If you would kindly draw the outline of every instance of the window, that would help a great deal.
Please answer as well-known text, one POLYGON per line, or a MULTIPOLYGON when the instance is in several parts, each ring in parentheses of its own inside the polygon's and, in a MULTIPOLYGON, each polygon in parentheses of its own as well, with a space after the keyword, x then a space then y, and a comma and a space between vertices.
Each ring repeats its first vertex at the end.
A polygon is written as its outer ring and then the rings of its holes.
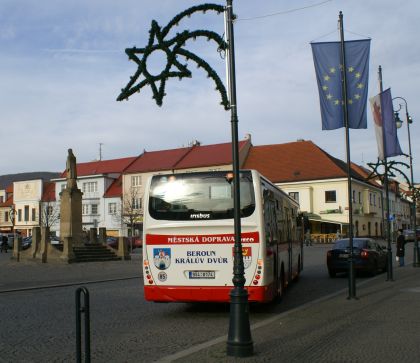
POLYGON ((24 206, 24 220, 25 222, 29 221, 29 206, 25 205, 27 206, 24 206))
POLYGON ((46 210, 47 216, 49 216, 53 214, 53 208, 52 206, 48 206, 46 210))
POLYGON ((376 205, 376 194, 373 194, 373 203, 375 207, 376 205))
MULTIPOLYGON (((160 220, 188 220, 203 219, 214 220, 229 219, 233 218, 233 195, 232 186, 229 179, 226 178, 226 172, 201 172, 203 173, 192 174, 188 173, 176 174, 170 177, 166 176, 157 175, 152 178, 150 189, 149 206, 149 211, 152 218, 160 220)), ((242 171, 239 176, 241 193, 240 198, 241 217, 247 217, 253 214, 255 210, 255 200, 253 187, 252 176, 249 171, 242 171)))
POLYGON ((362 202, 361 196, 361 192, 358 193, 358 199, 360 205, 362 202))
POLYGON ((9 212, 7 211, 5 211, 4 221, 7 222, 9 221, 9 212))
POLYGON ((293 199, 299 203, 299 192, 289 192, 289 196, 293 199))
POLYGON ((82 184, 83 193, 93 193, 98 191, 98 183, 96 182, 86 182, 82 184))
POLYGON ((61 192, 63 192, 66 187, 66 184, 61 184, 61 192))
POLYGON ((22 220, 22 209, 19 209, 18 212, 18 221, 21 222, 22 220))
POLYGON ((357 191, 353 190, 352 195, 352 202, 355 203, 356 203, 356 192, 357 191))
POLYGON ((142 199, 140 198, 133 198, 132 203, 133 210, 134 209, 141 209, 142 207, 142 199))
POLYGON ((373 193, 369 193, 369 204, 372 205, 373 204, 372 199, 373 201, 372 194, 373 193))
POLYGON ((36 209, 34 208, 32 208, 32 214, 31 218, 32 216, 31 220, 34 221, 36 220, 36 209))
POLYGON ((333 191, 325 191, 325 202, 329 203, 334 202, 336 202, 336 192, 335 190, 333 191))
POLYGON ((82 214, 85 215, 89 214, 89 205, 85 204, 83 204, 82 207, 82 214))
POLYGON ((136 187, 141 186, 141 176, 132 176, 131 179, 131 183, 132 187, 136 187))
POLYGON ((91 207, 91 214, 98 214, 98 205, 96 204, 92 204, 91 207))
POLYGON ((116 203, 109 203, 108 206, 108 213, 111 214, 116 214, 116 203))
POLYGON ((0 196, 0 203, 3 203, 4 201, 4 197, 2 196, 0 196))

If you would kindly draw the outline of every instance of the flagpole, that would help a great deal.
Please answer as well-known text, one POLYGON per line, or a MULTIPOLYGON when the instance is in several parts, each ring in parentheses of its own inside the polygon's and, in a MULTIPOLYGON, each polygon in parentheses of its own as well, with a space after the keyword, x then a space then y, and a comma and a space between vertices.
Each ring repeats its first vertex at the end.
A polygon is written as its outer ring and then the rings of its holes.
MULTIPOLYGON (((386 201, 386 223, 387 229, 386 227, 387 245, 387 256, 388 260, 387 269, 387 277, 386 281, 393 281, 393 271, 392 250, 391 246, 390 223, 390 215, 389 194, 388 171, 386 144, 385 130, 384 123, 382 123, 383 150, 384 163, 385 169, 384 174, 384 178, 386 201)), ((380 93, 384 92, 383 91, 382 72, 382 68, 380 65, 378 71, 378 76, 380 93)))
POLYGON ((342 86, 344 114, 344 120, 346 139, 347 172, 348 186, 348 201, 349 223, 349 252, 348 267, 349 265, 348 284, 349 288, 348 299, 357 299, 356 294, 356 289, 354 265, 353 246, 353 219, 352 196, 351 169, 350 144, 348 113, 347 79, 346 74, 345 46, 344 37, 343 15, 340 10, 339 17, 340 31, 341 53, 342 75, 343 79, 342 86))

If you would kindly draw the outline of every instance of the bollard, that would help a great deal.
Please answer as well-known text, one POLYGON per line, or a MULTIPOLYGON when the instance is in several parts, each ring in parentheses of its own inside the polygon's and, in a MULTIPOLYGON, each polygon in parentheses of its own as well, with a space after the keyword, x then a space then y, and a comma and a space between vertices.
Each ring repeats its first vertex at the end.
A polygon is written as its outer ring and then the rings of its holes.
POLYGON ((90 317, 89 294, 87 288, 81 287, 76 290, 75 299, 76 297, 76 361, 80 363, 82 362, 81 331, 81 318, 82 312, 84 315, 84 325, 85 361, 86 363, 90 363, 90 317), (81 295, 83 292, 83 307, 81 301, 81 295))

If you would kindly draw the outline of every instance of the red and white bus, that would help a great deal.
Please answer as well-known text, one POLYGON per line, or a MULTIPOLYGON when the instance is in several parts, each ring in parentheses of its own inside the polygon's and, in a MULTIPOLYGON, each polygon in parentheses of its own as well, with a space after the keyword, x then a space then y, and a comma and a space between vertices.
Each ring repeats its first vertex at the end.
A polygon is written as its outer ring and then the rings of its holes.
MULTIPOLYGON (((233 228, 233 194, 232 173, 228 171, 202 172, 155 175, 149 179, 145 191, 143 245, 143 257, 144 291, 146 300, 160 302, 228 302, 230 298, 229 294, 232 288, 234 235, 233 228)), ((241 231, 246 284, 250 302, 268 302, 282 295, 286 286, 297 277, 302 269, 303 251, 301 219, 298 212, 298 203, 254 170, 241 170, 240 176, 241 231)))

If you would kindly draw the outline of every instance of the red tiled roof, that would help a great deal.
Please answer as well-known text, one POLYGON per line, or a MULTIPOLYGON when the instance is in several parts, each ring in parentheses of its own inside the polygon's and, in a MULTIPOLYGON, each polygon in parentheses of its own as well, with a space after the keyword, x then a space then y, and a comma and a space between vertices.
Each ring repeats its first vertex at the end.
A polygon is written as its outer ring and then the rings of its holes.
POLYGON ((124 172, 126 173, 147 172, 174 169, 175 165, 188 153, 191 151, 192 147, 186 147, 182 148, 149 152, 145 152, 136 159, 124 172))
POLYGON ((122 194, 122 176, 118 176, 120 177, 114 181, 109 187, 106 191, 104 195, 105 198, 120 197, 122 194))
POLYGON ((43 188, 42 201, 45 202, 51 202, 56 200, 55 195, 55 182, 48 182, 44 181, 43 184, 43 188))
POLYGON ((0 203, 0 207, 9 207, 13 205, 13 195, 11 195, 4 203, 0 203))
MULTIPOLYGON (((96 161, 83 163, 77 163, 77 175, 78 177, 82 176, 97 175, 113 173, 122 173, 137 157, 129 157, 117 159, 96 161)), ((61 175, 62 178, 67 176, 65 170, 61 175)))
MULTIPOLYGON (((225 143, 209 145, 202 145, 193 147, 191 151, 178 163, 176 165, 175 169, 182 169, 198 167, 202 167, 214 165, 224 165, 232 163, 232 145, 229 141, 229 143, 225 143)), ((244 148, 248 141, 244 140, 239 142, 239 151, 244 148)))
MULTIPOLYGON (((191 147, 187 147, 175 149, 145 152, 136 159, 124 172, 129 173, 147 172, 177 169, 183 169, 216 165, 224 165, 232 163, 232 154, 231 143, 220 143, 222 144, 202 145, 196 145, 191 147)), ((245 140, 239 142, 239 152, 245 147, 249 141, 245 140)))
MULTIPOLYGON (((245 169, 256 169, 273 182, 277 183, 339 178, 347 177, 346 164, 342 161, 331 156, 316 145, 311 141, 299 141, 289 143, 272 145, 256 146, 252 146, 243 167, 245 169)), ((365 178, 352 169, 352 177, 362 180, 365 178)))
POLYGON ((379 178, 380 177, 372 177, 371 176, 371 171, 360 165, 354 164, 356 163, 351 163, 352 169, 354 169, 355 170, 365 178, 371 177, 372 178, 370 178, 367 182, 370 184, 375 186, 381 188, 381 184, 379 178))

